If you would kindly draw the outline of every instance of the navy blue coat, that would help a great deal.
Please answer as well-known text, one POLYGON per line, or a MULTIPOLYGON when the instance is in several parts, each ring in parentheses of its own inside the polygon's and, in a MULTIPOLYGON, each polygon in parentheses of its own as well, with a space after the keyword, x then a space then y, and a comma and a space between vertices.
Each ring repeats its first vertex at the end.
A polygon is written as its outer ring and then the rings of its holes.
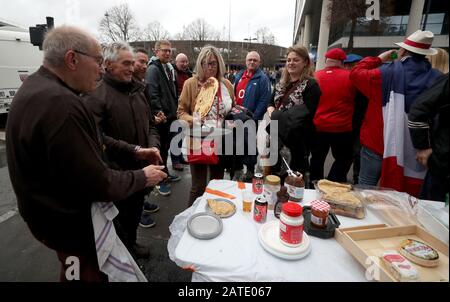
MULTIPOLYGON (((246 88, 244 99, 243 106, 252 112, 254 120, 262 120, 267 108, 272 95, 270 81, 266 75, 259 68, 254 75, 249 81, 246 88)), ((234 90, 236 95, 237 84, 239 83, 245 70, 239 73, 236 77, 234 84, 234 90)))

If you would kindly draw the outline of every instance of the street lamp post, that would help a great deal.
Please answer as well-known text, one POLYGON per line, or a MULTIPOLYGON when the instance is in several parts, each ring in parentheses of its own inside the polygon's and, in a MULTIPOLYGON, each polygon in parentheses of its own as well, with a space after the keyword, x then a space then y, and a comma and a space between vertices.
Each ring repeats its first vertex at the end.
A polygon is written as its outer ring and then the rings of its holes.
MULTIPOLYGON (((256 41, 258 39, 256 38, 248 37, 250 38, 244 38, 244 41, 248 41, 250 45, 251 48, 251 45, 252 41, 256 41)), ((248 49, 248 43, 247 45, 247 51, 248 49)))

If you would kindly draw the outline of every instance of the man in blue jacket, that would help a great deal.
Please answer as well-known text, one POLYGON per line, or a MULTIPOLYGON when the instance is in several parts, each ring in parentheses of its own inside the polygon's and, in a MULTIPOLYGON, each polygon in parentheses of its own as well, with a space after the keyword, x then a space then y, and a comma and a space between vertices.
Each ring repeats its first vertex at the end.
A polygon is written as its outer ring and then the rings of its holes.
MULTIPOLYGON (((259 67, 261 62, 260 56, 256 51, 252 51, 247 54, 246 63, 247 68, 239 73, 236 77, 234 85, 236 105, 239 105, 244 107, 251 111, 256 124, 259 120, 262 120, 271 97, 271 87, 269 79, 259 67)), ((243 162, 247 168, 247 172, 243 180, 248 181, 253 178, 254 171, 254 167, 256 163, 256 155, 248 155, 243 158, 243 162)), ((240 173, 236 173, 237 176, 240 173)))

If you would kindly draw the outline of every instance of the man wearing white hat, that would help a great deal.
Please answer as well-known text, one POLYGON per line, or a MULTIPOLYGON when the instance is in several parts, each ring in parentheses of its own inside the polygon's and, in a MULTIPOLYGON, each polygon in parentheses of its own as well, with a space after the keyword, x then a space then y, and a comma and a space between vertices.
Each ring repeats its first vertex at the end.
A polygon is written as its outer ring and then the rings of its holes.
POLYGON ((403 41, 395 44, 400 46, 400 50, 391 50, 384 52, 377 57, 366 57, 355 66, 351 72, 350 77, 353 83, 369 100, 368 107, 361 129, 361 168, 359 178, 360 184, 377 185, 380 179, 380 186, 390 188, 418 196, 426 171, 415 159, 415 151, 412 145, 407 126, 407 115, 412 104, 420 93, 431 86, 436 79, 442 73, 432 68, 425 55, 433 55, 438 52, 431 47, 434 36, 432 32, 418 30, 403 41))

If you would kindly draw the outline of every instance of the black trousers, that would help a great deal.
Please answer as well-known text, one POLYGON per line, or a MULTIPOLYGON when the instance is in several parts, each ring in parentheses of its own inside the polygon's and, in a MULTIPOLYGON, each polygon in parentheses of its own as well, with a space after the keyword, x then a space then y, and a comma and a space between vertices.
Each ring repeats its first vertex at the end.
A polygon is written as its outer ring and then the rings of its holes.
POLYGON ((114 203, 118 209, 119 213, 114 220, 114 225, 116 229, 118 235, 128 249, 130 250, 136 242, 137 236, 137 230, 140 220, 143 208, 144 199, 147 191, 145 190, 136 193, 132 195, 126 199, 114 203))
POLYGON ((170 147, 171 136, 170 135, 170 122, 165 122, 167 123, 157 125, 157 129, 159 133, 160 137, 160 154, 163 161, 163 165, 165 166, 164 172, 168 174, 168 169, 167 164, 168 154, 170 147))
POLYGON ((353 159, 353 136, 352 132, 337 133, 317 132, 312 146, 311 153, 312 157, 311 158, 310 177, 311 181, 316 180, 324 179, 324 164, 328 153, 330 149, 335 160, 328 175, 327 179, 332 181, 341 182, 347 182, 347 174, 351 166, 353 159))
POLYGON ((194 164, 190 164, 190 168, 192 180, 192 184, 188 203, 188 207, 192 206, 192 205, 198 197, 202 196, 210 180, 217 179, 223 179, 224 173, 224 168, 220 165, 208 165, 194 164), (209 173, 209 180, 208 177, 208 171, 209 173))
MULTIPOLYGON (((170 132, 170 126, 173 121, 169 121, 165 123, 157 125, 157 129, 160 136, 160 153, 165 167, 164 172, 168 173, 167 160, 169 155, 171 142, 174 137, 181 132, 181 128, 178 132, 170 132)), ((171 153, 170 153, 172 164, 178 164, 184 162, 183 155, 181 154, 177 156, 171 153)), ((178 144, 181 151, 182 139, 178 144)))
POLYGON ((428 171, 424 180, 421 191, 419 195, 420 199, 431 200, 445 202, 446 200, 446 196, 449 192, 448 178, 433 172, 429 170, 428 171))

